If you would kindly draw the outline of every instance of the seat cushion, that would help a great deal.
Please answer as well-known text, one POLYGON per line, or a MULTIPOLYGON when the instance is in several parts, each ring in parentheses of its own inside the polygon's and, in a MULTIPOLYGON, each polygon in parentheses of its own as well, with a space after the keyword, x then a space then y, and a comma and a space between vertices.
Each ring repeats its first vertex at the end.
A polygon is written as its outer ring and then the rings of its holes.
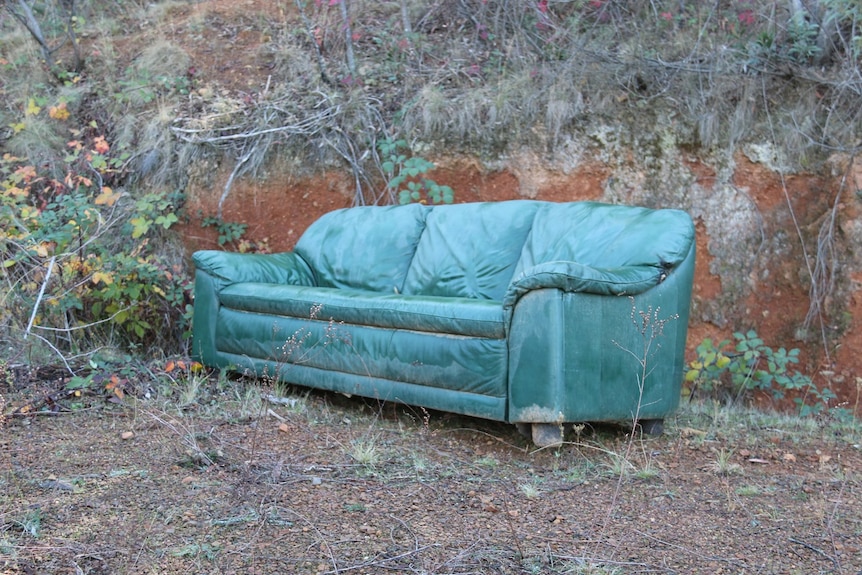
POLYGON ((472 400, 462 395, 454 395, 437 406, 459 411, 482 397, 502 398, 506 396, 507 344, 505 339, 454 336, 450 334, 374 327, 255 313, 222 307, 218 313, 217 341, 219 354, 236 358, 238 366, 243 364, 242 358, 254 358, 278 362, 277 368, 265 374, 269 377, 327 388, 334 377, 360 385, 340 386, 346 392, 382 399, 388 396, 387 386, 377 390, 375 380, 408 383, 415 386, 413 397, 421 406, 427 396, 417 388, 429 387, 428 395, 439 395, 429 389, 445 389, 477 396, 472 400), (313 369, 317 378, 295 379, 295 367, 300 371, 313 369), (329 377, 323 371, 342 375, 329 377))
POLYGON ((473 203, 453 205, 434 206, 426 219, 426 225, 407 275, 403 290, 403 294, 502 300, 511 279, 525 240, 532 224, 534 214, 541 202, 522 200, 496 203, 473 203))
POLYGON ((342 209, 327 213, 312 224, 297 242, 295 250, 308 264, 313 271, 317 286, 366 290, 384 293, 394 293, 401 292, 408 269, 423 230, 426 213, 431 209, 419 204, 401 206, 371 206, 342 209))
POLYGON ((342 322, 348 324, 466 336, 501 339, 505 336, 502 303, 497 301, 390 294, 384 295, 366 291, 315 287, 251 283, 241 283, 226 287, 219 294, 220 304, 231 309, 290 317, 342 322))

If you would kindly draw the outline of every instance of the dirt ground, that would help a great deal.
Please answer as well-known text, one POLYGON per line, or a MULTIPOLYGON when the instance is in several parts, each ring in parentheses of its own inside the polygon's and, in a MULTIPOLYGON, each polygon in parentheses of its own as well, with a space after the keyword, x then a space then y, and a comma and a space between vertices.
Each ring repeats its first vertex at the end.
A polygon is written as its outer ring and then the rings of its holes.
POLYGON ((174 383, 171 397, 143 388, 152 399, 127 397, 121 404, 56 395, 63 382, 16 383, 6 392, 7 408, 38 407, 33 414, 11 416, 0 431, 0 574, 214 573, 354 573, 477 574, 481 573, 862 574, 862 455, 860 427, 696 404, 684 406, 659 438, 632 437, 627 427, 585 428, 558 448, 537 450, 505 424, 299 389, 271 390, 251 382, 194 377, 174 383), (274 393, 288 397, 280 403, 261 398, 274 393))

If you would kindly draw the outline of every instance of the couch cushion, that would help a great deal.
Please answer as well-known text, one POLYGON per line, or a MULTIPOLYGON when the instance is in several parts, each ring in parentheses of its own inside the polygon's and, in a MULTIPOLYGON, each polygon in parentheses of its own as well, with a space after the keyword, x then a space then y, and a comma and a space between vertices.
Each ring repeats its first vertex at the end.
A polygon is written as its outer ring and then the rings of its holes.
POLYGON ((386 295, 357 290, 268 284, 242 283, 225 287, 218 296, 223 306, 236 310, 315 320, 342 322, 349 324, 487 338, 504 338, 504 317, 501 303, 496 301, 422 296, 386 295))
MULTIPOLYGON (((504 398, 507 392, 507 341, 503 339, 456 337, 449 334, 404 330, 383 329, 359 325, 340 324, 241 311, 222 307, 218 313, 217 341, 220 357, 236 359, 235 365, 248 365, 244 358, 257 358, 281 363, 264 373, 269 377, 331 389, 332 374, 351 374, 356 376, 351 387, 339 386, 334 388, 370 397, 410 401, 409 397, 392 397, 387 394, 388 385, 377 389, 374 379, 408 383, 418 387, 427 386, 428 395, 415 388, 412 398, 420 405, 462 411, 470 405, 487 403, 482 397, 504 398), (455 394, 437 405, 424 403, 433 388, 462 392, 477 396, 473 398, 455 394), (318 377, 296 378, 296 370, 314 369, 318 377)), ((505 410, 495 416, 505 418, 505 410)), ((340 377, 342 384, 352 380, 340 377)))
POLYGON ((511 279, 525 240, 540 202, 523 200, 497 203, 475 203, 434 206, 426 219, 426 225, 407 275, 403 290, 404 294, 501 300, 511 279))
POLYGON ((576 202, 563 204, 544 204, 536 212, 531 232, 525 243, 515 275, 516 279, 523 272, 538 264, 556 261, 569 261, 598 268, 616 268, 628 266, 653 266, 659 268, 671 268, 683 262, 694 240, 694 229, 690 216, 682 211, 669 209, 655 210, 646 208, 588 202, 576 202))
POLYGON ((419 204, 401 206, 371 206, 342 209, 327 213, 311 225, 298 241, 295 250, 312 268, 317 285, 322 287, 351 288, 387 293, 400 292, 408 269, 424 226, 427 208, 419 204))

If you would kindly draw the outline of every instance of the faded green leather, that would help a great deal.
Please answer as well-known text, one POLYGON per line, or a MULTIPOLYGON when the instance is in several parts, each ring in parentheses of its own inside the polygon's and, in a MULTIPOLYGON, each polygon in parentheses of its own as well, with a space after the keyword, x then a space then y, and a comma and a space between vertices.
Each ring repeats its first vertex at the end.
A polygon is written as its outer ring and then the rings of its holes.
POLYGON ((512 201, 496 203, 479 203, 437 206, 429 210, 425 228, 410 266, 402 292, 406 294, 501 300, 517 265, 526 238, 529 233, 538 204, 530 201, 512 201))
POLYGON ((309 265, 313 271, 316 285, 320 287, 353 288, 382 293, 399 293, 423 231, 428 210, 419 204, 403 206, 388 206, 360 207, 327 213, 312 225, 298 240, 295 250, 309 265))
POLYGON ((308 386, 511 422, 627 421, 665 417, 679 402, 694 264, 694 229, 689 215, 677 210, 658 210, 584 202, 562 204, 523 200, 507 202, 431 206, 419 205, 354 208, 330 212, 308 227, 293 252, 268 255, 244 255, 213 251, 195 252, 196 273, 193 354, 207 365, 230 368, 308 386))
POLYGON ((425 296, 420 297, 391 294, 378 294, 360 290, 250 283, 242 283, 225 287, 219 294, 220 302, 229 308, 252 312, 306 318, 312 315, 343 323, 368 326, 500 339, 504 337, 504 313, 499 303, 487 300, 425 296))

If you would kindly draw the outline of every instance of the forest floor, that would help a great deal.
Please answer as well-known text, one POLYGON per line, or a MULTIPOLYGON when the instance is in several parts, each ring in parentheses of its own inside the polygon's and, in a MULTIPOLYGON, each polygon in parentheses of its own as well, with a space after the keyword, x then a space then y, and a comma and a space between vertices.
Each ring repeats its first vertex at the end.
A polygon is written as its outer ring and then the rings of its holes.
POLYGON ((858 423, 798 418, 705 403, 684 404, 660 437, 639 437, 628 426, 586 427, 557 448, 535 449, 510 425, 294 388, 275 389, 249 381, 197 376, 176 382, 172 393, 154 389, 110 403, 64 391, 63 381, 8 381, 5 413, 11 413, 0 432, 0 573, 104 574, 111 573, 302 573, 333 574, 413 573, 420 574, 533 573, 615 574, 648 573, 823 574, 856 575, 862 572, 862 437, 858 423))

